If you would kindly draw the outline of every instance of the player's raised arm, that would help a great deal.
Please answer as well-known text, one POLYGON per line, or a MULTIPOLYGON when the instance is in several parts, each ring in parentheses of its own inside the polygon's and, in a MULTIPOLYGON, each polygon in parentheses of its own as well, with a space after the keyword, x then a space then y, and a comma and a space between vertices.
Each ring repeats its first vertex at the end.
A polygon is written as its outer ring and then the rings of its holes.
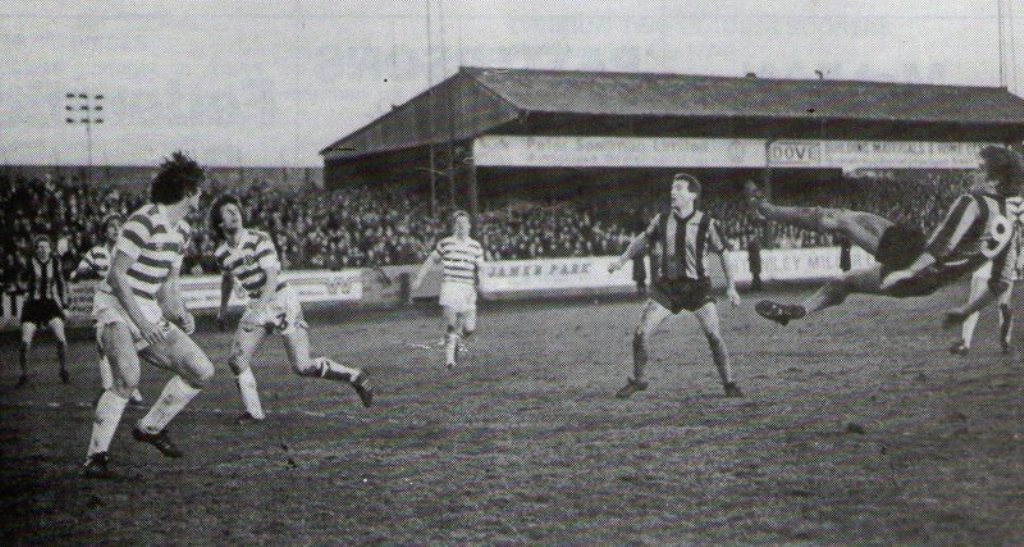
POLYGON ((613 273, 619 269, 628 262, 639 256, 641 256, 647 252, 650 242, 659 226, 660 215, 656 215, 649 225, 646 230, 634 238, 624 253, 608 266, 609 273, 613 273))
POLYGON ((77 281, 84 276, 97 273, 98 268, 92 259, 92 250, 86 253, 69 277, 69 281, 77 281))

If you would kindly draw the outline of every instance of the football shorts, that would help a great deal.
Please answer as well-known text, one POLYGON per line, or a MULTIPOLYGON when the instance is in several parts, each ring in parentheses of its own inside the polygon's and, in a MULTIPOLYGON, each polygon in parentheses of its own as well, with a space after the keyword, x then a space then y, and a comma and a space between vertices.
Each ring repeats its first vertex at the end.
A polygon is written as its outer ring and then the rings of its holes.
POLYGON ((676 315, 683 310, 694 312, 707 304, 716 301, 711 291, 711 280, 707 278, 700 280, 685 279, 673 280, 660 279, 651 284, 650 297, 676 315))
POLYGON ((900 224, 894 224, 885 230, 880 239, 875 258, 882 266, 881 277, 885 278, 890 272, 906 269, 924 252, 927 241, 926 235, 920 229, 900 224))
MULTIPOLYGON (((137 349, 141 350, 148 346, 148 342, 142 338, 139 328, 131 318, 116 296, 108 292, 102 291, 96 291, 93 302, 93 317, 96 322, 97 336, 101 336, 102 329, 107 325, 115 323, 123 324, 128 328, 137 349)), ((170 323, 163 317, 163 312, 155 302, 139 300, 138 304, 145 318, 165 331, 169 331, 171 327, 170 323)))
POLYGON ((264 329, 269 334, 289 335, 299 329, 307 329, 307 324, 304 319, 300 302, 296 293, 292 287, 287 285, 277 291, 274 298, 269 305, 261 305, 257 299, 252 299, 241 319, 239 326, 242 330, 251 331, 258 328, 264 329))
POLYGON ((32 323, 38 326, 44 326, 54 319, 65 319, 65 315, 63 310, 59 304, 53 299, 40 299, 36 300, 26 300, 23 305, 20 319, 22 323, 32 323))
POLYGON ((439 302, 442 307, 446 308, 455 313, 464 313, 475 311, 476 307, 477 292, 475 286, 469 284, 448 282, 449 283, 442 283, 440 293, 439 302))

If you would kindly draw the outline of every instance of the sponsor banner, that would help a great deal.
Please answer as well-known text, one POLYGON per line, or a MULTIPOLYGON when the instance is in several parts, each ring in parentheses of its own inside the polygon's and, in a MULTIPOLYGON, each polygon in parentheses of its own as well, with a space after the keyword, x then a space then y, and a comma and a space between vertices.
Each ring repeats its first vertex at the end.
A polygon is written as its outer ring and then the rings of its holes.
POLYGON ((936 169, 973 169, 979 165, 978 151, 990 143, 929 142, 799 140, 772 141, 768 149, 768 161, 772 167, 842 168, 847 169, 867 168, 886 169, 913 168, 936 169))
MULTIPOLYGON (((635 288, 632 272, 632 264, 628 263, 614 274, 609 274, 607 268, 617 256, 503 261, 486 263, 482 290, 489 294, 543 290, 635 288)), ((839 246, 803 249, 771 250, 762 251, 762 281, 797 281, 827 278, 841 273, 839 246)), ((734 251, 726 254, 737 282, 747 283, 752 280, 746 251, 734 251)), ((857 246, 851 249, 851 269, 865 268, 875 264, 874 258, 857 246)), ((709 272, 716 286, 723 286, 724 279, 717 256, 708 255, 709 272)))
POLYGON ((542 136, 515 136, 487 135, 474 140, 474 160, 477 166, 540 167, 745 167, 757 168, 765 166, 765 141, 761 139, 663 138, 542 136))
MULTIPOLYGON (((339 271, 316 271, 288 272, 281 275, 281 279, 286 280, 297 294, 301 302, 330 302, 359 301, 362 297, 362 275, 360 269, 339 271)), ((191 310, 207 310, 220 308, 221 276, 182 277, 180 284, 186 307, 191 310)), ((249 297, 236 284, 236 290, 232 294, 229 305, 238 306, 248 304, 249 297)))
MULTIPOLYGON (((821 247, 817 248, 775 250, 761 251, 762 270, 760 278, 764 281, 796 281, 828 278, 842 273, 840 266, 841 247, 821 247)), ((752 276, 749 267, 748 255, 747 251, 735 251, 728 254, 727 258, 732 268, 737 282, 751 282, 752 276)), ((851 250, 851 269, 856 270, 876 265, 874 258, 861 248, 854 246, 851 250)))
POLYGON ((632 279, 632 268, 630 262, 613 274, 608 274, 608 266, 618 257, 582 257, 574 258, 516 260, 489 262, 485 264, 482 282, 482 289, 486 294, 524 291, 585 288, 631 287, 636 285, 632 279))
MULTIPOLYGON (((301 302, 359 302, 363 296, 362 273, 360 269, 339 271, 309 271, 284 273, 281 277, 296 291, 301 302)), ((192 276, 180 278, 180 286, 186 307, 190 310, 215 310, 219 308, 221 276, 192 276)), ((98 281, 68 283, 69 295, 66 311, 70 323, 74 325, 85 324, 91 321, 93 298, 98 281)), ((23 297, 0 294, 0 326, 13 329, 18 323, 18 317, 23 297)), ((233 307, 248 304, 248 296, 240 291, 234 291, 229 302, 233 307)))
POLYGON ((626 168, 659 167, 663 168, 682 167, 761 168, 768 166, 794 168, 840 168, 849 170, 861 168, 890 169, 972 169, 978 166, 977 152, 989 143, 911 141, 791 140, 769 141, 762 139, 586 137, 486 135, 474 140, 474 158, 478 166, 513 167, 621 167, 626 168))

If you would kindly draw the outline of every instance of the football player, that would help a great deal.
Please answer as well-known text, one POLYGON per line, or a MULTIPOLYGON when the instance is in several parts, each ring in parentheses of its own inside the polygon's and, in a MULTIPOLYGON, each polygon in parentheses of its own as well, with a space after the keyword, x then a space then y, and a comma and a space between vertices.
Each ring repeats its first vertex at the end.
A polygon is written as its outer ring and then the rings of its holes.
POLYGON ((236 421, 241 424, 262 421, 265 417, 259 396, 256 380, 251 368, 252 359, 260 344, 268 334, 281 335, 293 371, 301 376, 344 382, 352 386, 364 406, 368 407, 372 404, 373 393, 367 374, 359 369, 347 367, 326 357, 311 358, 308 329, 297 294, 280 276, 281 265, 270 237, 267 233, 245 227, 240 201, 232 195, 221 195, 211 207, 209 221, 211 230, 221 242, 214 254, 222 271, 221 300, 218 322, 223 324, 233 288, 250 299, 236 331, 228 364, 235 375, 245 411, 236 421))
POLYGON ((895 297, 926 296, 975 270, 989 260, 993 263, 992 276, 987 282, 988 290, 964 307, 950 311, 949 320, 958 321, 990 302, 1006 289, 1010 281, 1016 257, 1010 255, 1015 251, 1010 244, 1014 229, 1006 215, 1006 199, 1020 194, 1022 173, 1021 156, 1010 149, 998 146, 987 146, 980 151, 979 182, 972 191, 959 197, 949 210, 944 220, 929 237, 916 228, 896 223, 872 213, 833 208, 780 206, 769 203, 752 181, 747 183, 745 190, 749 204, 761 217, 806 229, 842 235, 874 256, 879 265, 845 273, 833 279, 800 304, 786 304, 764 299, 756 305, 757 314, 783 325, 829 307, 841 304, 850 293, 877 294, 895 297))
MULTIPOLYGON (((93 247, 83 256, 81 261, 69 277, 70 281, 89 280, 105 280, 109 272, 113 250, 116 243, 123 219, 118 214, 110 214, 104 218, 101 227, 105 241, 93 247)), ((103 353, 101 340, 97 337, 97 345, 99 356, 98 364, 102 385, 100 395, 113 387, 113 375, 109 361, 103 353)), ((140 406, 144 403, 141 394, 137 388, 132 392, 129 403, 134 406, 140 406)), ((96 287, 98 295, 100 283, 96 287)))
POLYGON ((34 252, 21 273, 20 285, 25 290, 25 297, 20 318, 21 322, 21 341, 19 354, 21 374, 15 387, 21 388, 28 383, 28 360, 35 334, 39 328, 49 327, 57 342, 57 354, 59 362, 59 377, 64 384, 70 384, 70 377, 66 365, 67 344, 64 326, 67 289, 61 261, 52 250, 50 239, 44 235, 39 235, 34 238, 34 252))
POLYGON ((103 393, 97 404, 84 475, 91 478, 110 478, 114 475, 109 468, 109 446, 132 392, 137 388, 140 375, 140 359, 175 373, 148 412, 133 428, 134 440, 153 445, 163 455, 170 458, 180 458, 184 454, 170 439, 167 426, 202 389, 213 376, 214 367, 206 355, 188 335, 194 330, 194 319, 184 306, 178 283, 184 253, 191 236, 191 228, 184 218, 199 207, 204 172, 197 162, 177 151, 163 163, 151 183, 150 202, 133 213, 123 225, 113 250, 114 255, 108 276, 96 295, 93 312, 103 351, 110 361, 115 377, 114 385, 103 393))
POLYGON ((686 173, 678 173, 673 178, 670 195, 671 211, 656 215, 645 231, 632 241, 625 253, 609 266, 609 272, 613 273, 636 257, 652 251, 650 297, 644 308, 633 338, 634 375, 615 395, 619 398, 626 398, 649 387, 644 377, 650 339, 659 325, 668 317, 686 310, 695 316, 707 339, 726 397, 742 397, 743 393, 732 377, 729 354, 721 333, 717 307, 712 293, 706 258, 708 253, 718 254, 725 275, 728 299, 733 306, 740 305, 740 297, 735 286, 733 273, 726 257, 728 244, 714 219, 696 208, 696 201, 702 191, 698 178, 686 173))
POLYGON ((465 348, 463 342, 475 332, 477 312, 476 305, 484 262, 483 248, 479 242, 470 237, 471 224, 469 214, 464 211, 457 211, 452 215, 453 234, 440 240, 419 270, 411 287, 410 294, 417 292, 432 264, 443 264, 443 275, 439 299, 446 325, 445 346, 445 366, 450 369, 457 365, 459 355, 465 348))

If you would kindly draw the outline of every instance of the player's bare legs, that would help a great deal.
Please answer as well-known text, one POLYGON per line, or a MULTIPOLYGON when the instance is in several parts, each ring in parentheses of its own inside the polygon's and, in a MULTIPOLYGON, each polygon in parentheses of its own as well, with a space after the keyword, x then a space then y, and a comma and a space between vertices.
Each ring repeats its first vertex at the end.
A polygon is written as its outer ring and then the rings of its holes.
POLYGON ((35 323, 25 322, 21 323, 21 341, 19 347, 19 362, 21 374, 15 387, 21 387, 27 384, 28 380, 28 359, 31 349, 33 340, 37 329, 35 323))
POLYGON ((162 393, 155 401, 149 411, 136 425, 132 435, 138 441, 153 444, 164 456, 175 458, 183 456, 183 452, 172 443, 167 435, 166 428, 174 418, 208 383, 214 373, 213 365, 205 354, 191 338, 173 324, 167 330, 165 339, 162 343, 151 345, 140 351, 140 357, 153 365, 170 370, 176 374, 166 385, 162 393))
POLYGON ((307 329, 304 325, 299 325, 292 331, 283 335, 284 345, 291 365, 296 374, 307 377, 313 377, 348 383, 354 388, 365 408, 372 405, 373 393, 367 374, 361 370, 345 366, 326 357, 310 358, 310 346, 307 329))
POLYGON ((1013 325, 1013 319, 1011 303, 1014 283, 1010 283, 1009 287, 1000 295, 998 302, 1000 335, 1000 342, 1003 353, 1009 353, 1011 350, 1011 344, 1013 325))
POLYGON ((810 314, 824 309, 842 304, 850 294, 879 294, 881 281, 881 265, 875 265, 870 267, 848 272, 830 280, 814 293, 799 304, 788 304, 780 303, 770 300, 761 300, 755 307, 756 312, 761 316, 784 325, 793 320, 801 319, 810 314))
POLYGON ((659 325, 672 314, 670 310, 653 300, 649 300, 643 309, 639 323, 634 332, 633 345, 634 376, 627 381, 627 385, 616 393, 617 398, 627 398, 637 391, 645 390, 649 385, 643 380, 644 372, 648 359, 649 342, 659 325))
POLYGON ((472 309, 458 314, 460 328, 459 332, 461 337, 456 346, 456 352, 455 357, 457 361, 462 353, 467 352, 465 343, 472 335, 476 329, 476 309, 472 309))
POLYGON ((56 346, 60 369, 59 374, 61 379, 64 384, 70 384, 70 377, 66 366, 67 346, 64 324, 64 320, 57 316, 49 321, 48 325, 56 340, 56 346))
POLYGON ((716 303, 709 302, 693 313, 697 319, 708 341, 712 356, 726 395, 730 397, 742 397, 743 393, 736 384, 732 377, 730 360, 725 342, 720 331, 720 323, 716 303))
MULTIPOLYGON (((104 352, 102 339, 97 334, 97 340, 98 366, 101 379, 102 388, 99 395, 94 403, 94 407, 97 404, 102 393, 112 388, 114 384, 114 376, 111 364, 104 352)), ((137 387, 131 392, 129 404, 136 406, 141 406, 145 403, 140 392, 137 387)))
MULTIPOLYGON (((1010 304, 1013 288, 1011 283, 998 297, 998 312, 1001 350, 1005 353, 1009 353, 1013 326, 1012 311, 1010 304)), ((981 312, 974 312, 966 317, 961 327, 961 338, 953 343, 949 349, 951 353, 962 356, 967 354, 970 349, 975 329, 981 312)), ((969 301, 973 300, 988 289, 988 280, 984 277, 972 276, 969 301)))
POLYGON ((140 376, 139 356, 135 348, 131 333, 124 323, 112 323, 100 327, 100 342, 112 368, 113 378, 111 386, 102 393, 96 405, 91 437, 88 449, 88 464, 97 458, 100 465, 87 465, 85 473, 88 478, 110 478, 114 475, 107 470, 109 459, 107 453, 112 439, 120 422, 125 407, 133 390, 137 389, 140 376))
POLYGON ((842 235, 871 254, 876 255, 883 233, 895 223, 873 213, 834 208, 787 206, 774 205, 767 200, 753 182, 748 181, 745 186, 745 191, 748 201, 755 211, 766 219, 791 225, 808 230, 842 235))
POLYGON ((251 369, 252 358, 267 334, 265 328, 241 326, 237 331, 234 338, 228 364, 235 376, 237 385, 245 408, 245 412, 235 420, 239 423, 264 420, 265 416, 260 401, 256 379, 251 369))

